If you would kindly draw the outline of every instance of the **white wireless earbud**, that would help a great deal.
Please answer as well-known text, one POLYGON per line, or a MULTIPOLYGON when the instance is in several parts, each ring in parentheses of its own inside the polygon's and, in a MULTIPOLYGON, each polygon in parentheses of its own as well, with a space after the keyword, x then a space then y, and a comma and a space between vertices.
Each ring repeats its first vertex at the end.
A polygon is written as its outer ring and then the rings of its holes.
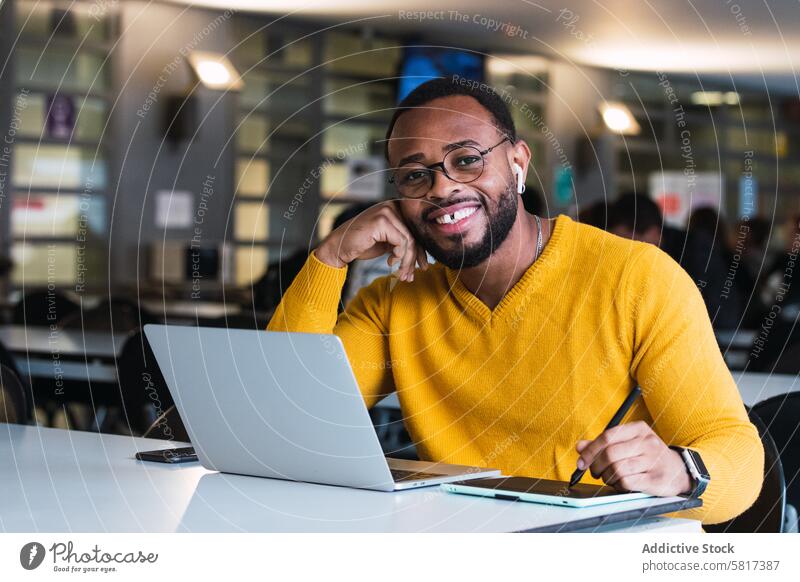
POLYGON ((514 162, 513 168, 515 173, 517 177, 517 190, 519 194, 524 193, 525 189, 524 176, 523 171, 520 165, 514 162))

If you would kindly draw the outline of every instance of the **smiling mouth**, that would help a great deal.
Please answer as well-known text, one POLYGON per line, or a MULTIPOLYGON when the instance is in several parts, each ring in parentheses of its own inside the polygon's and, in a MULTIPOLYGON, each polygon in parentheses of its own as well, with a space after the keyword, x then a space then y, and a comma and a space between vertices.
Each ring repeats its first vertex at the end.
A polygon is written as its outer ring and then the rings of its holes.
POLYGON ((474 207, 463 208, 451 213, 442 215, 433 220, 438 224, 456 224, 467 218, 476 212, 479 208, 472 206, 474 207))

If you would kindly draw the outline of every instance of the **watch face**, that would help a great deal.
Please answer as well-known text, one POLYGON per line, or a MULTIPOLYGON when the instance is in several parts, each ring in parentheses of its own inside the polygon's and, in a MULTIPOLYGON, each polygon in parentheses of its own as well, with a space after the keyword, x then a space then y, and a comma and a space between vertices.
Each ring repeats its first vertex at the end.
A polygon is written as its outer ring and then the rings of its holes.
POLYGON ((690 449, 686 449, 687 453, 690 455, 693 462, 694 463, 700 477, 706 480, 710 480, 710 476, 706 467, 699 453, 690 449))

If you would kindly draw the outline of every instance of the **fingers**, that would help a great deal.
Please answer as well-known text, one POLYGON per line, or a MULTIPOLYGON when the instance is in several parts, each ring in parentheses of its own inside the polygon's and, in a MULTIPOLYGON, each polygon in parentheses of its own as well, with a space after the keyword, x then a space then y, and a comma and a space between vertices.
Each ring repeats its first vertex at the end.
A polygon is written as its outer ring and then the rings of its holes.
POLYGON ((400 224, 387 213, 380 218, 379 226, 374 235, 374 242, 379 243, 387 243, 392 246, 391 256, 389 260, 390 267, 399 261, 400 265, 398 276, 402 281, 413 280, 413 272, 416 255, 416 243, 408 230, 404 225, 400 224))
POLYGON ((421 269, 426 270, 429 266, 427 259, 427 254, 421 244, 414 239, 405 223, 398 205, 396 204, 387 204, 386 209, 389 217, 398 229, 408 233, 409 241, 414 243, 408 250, 411 256, 406 258, 410 259, 410 264, 402 265, 407 267, 404 273, 406 276, 406 280, 413 280, 415 264, 418 264, 421 269))
POLYGON ((689 489, 691 485, 685 466, 679 454, 669 448, 647 423, 640 421, 606 430, 594 441, 581 440, 575 445, 579 455, 578 468, 588 468, 594 478, 598 479, 620 491, 639 491, 662 496, 676 495, 689 489))
POLYGON ((594 462, 596 458, 604 449, 610 445, 630 440, 638 436, 642 436, 648 433, 652 433, 652 429, 643 421, 638 421, 630 423, 624 424, 605 431, 598 437, 585 446, 580 452, 580 456, 577 463, 578 468, 583 470, 591 466, 594 462))
MULTIPOLYGON (((648 473, 644 473, 629 474, 621 477, 614 482, 611 486, 618 491, 623 492, 649 492, 650 479, 648 473)), ((653 494, 657 494, 656 492, 652 492, 653 494)))
POLYGON ((413 237, 396 204, 387 203, 374 206, 343 225, 331 234, 323 245, 327 247, 339 243, 345 250, 337 251, 340 258, 345 264, 357 259, 368 259, 390 253, 387 262, 390 267, 400 265, 395 275, 402 281, 413 281, 415 268, 418 263, 423 270, 428 267, 427 257, 423 248, 413 237))
MULTIPOLYGON (((412 254, 413 259, 410 276, 408 280, 413 281, 414 275, 414 269, 413 264, 416 263, 423 270, 427 270, 430 265, 427 259, 427 254, 421 244, 415 242, 415 247, 412 254)), ((399 261, 402 261, 402 257, 399 250, 397 254, 393 254, 388 257, 387 263, 390 267, 399 261)), ((401 273, 398 270, 398 277, 401 273)))
POLYGON ((605 484, 613 486, 621 480, 626 480, 630 476, 648 472, 650 468, 650 463, 644 455, 632 457, 619 460, 609 464, 599 476, 605 484))
MULTIPOLYGON (((402 237, 400 248, 395 247, 392 259, 396 259, 400 261, 400 266, 398 272, 398 277, 403 281, 413 281, 415 265, 419 261, 421 266, 423 260, 427 266, 427 259, 421 259, 419 258, 421 247, 413 237, 403 221, 392 206, 387 206, 387 210, 384 215, 385 219, 402 237)), ((394 264, 397 260, 392 260, 390 265, 394 264)))
POLYGON ((619 464, 630 458, 637 457, 644 452, 641 439, 632 439, 621 443, 611 444, 599 453, 589 468, 593 477, 598 478, 605 473, 610 466, 619 464))
POLYGON ((411 237, 404 239, 403 256, 400 266, 401 280, 408 281, 413 281, 415 265, 416 263, 416 242, 411 237))
POLYGON ((427 254, 425 250, 420 243, 416 242, 417 252, 417 262, 422 270, 428 270, 429 264, 427 258, 427 254))

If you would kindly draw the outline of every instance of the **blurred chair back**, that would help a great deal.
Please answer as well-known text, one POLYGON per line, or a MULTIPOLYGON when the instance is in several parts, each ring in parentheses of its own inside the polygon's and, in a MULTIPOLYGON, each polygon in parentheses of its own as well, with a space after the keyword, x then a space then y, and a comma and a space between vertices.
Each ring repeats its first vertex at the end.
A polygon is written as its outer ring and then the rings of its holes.
POLYGON ((27 424, 30 418, 30 408, 28 402, 27 392, 19 378, 12 370, 4 365, 0 364, 0 422, 8 423, 27 424))
POLYGON ((161 415, 172 406, 173 402, 155 358, 144 335, 140 330, 130 335, 123 346, 117 361, 117 369, 118 381, 125 419, 132 434, 143 434, 150 427, 153 418, 161 415))
POLYGON ((12 353, 8 351, 4 344, 0 341, 0 364, 12 372, 15 376, 17 380, 21 385, 25 397, 25 401, 27 405, 25 411, 25 420, 29 421, 33 419, 33 397, 30 385, 30 377, 21 373, 14 358, 12 353))
POLYGON ((13 319, 13 324, 36 326, 48 326, 54 323, 59 323, 80 309, 78 304, 61 292, 44 289, 27 293, 14 308, 13 319))
POLYGON ((783 469, 778 449, 762 419, 751 409, 748 414, 752 423, 756 426, 764 448, 764 474, 762 488, 755 502, 745 512, 733 519, 720 524, 704 525, 704 530, 715 533, 783 533, 786 504, 786 490, 783 469))
POLYGON ((308 257, 307 251, 300 250, 287 257, 269 265, 264 275, 252 284, 252 306, 255 310, 273 312, 280 302, 284 293, 302 268, 308 257))
POLYGON ((172 440, 184 442, 190 442, 190 440, 184 424, 175 406, 173 405, 157 418, 144 434, 144 438, 150 438, 166 440, 172 440))
POLYGON ((0 364, 10 369, 21 378, 16 362, 12 354, 10 353, 2 342, 0 342, 0 364))
POLYGON ((800 421, 800 392, 792 392, 767 399, 753 406, 753 411, 761 418, 776 446, 781 458, 786 485, 786 501, 795 508, 800 508, 800 421))

